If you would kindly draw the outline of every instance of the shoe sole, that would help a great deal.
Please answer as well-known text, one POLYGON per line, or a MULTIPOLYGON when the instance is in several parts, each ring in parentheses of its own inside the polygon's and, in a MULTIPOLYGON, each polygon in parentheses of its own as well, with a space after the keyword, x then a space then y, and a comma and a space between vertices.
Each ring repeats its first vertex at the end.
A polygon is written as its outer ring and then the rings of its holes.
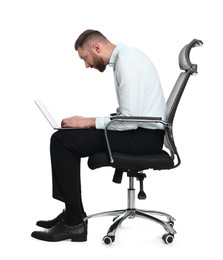
POLYGON ((71 238, 73 237, 68 237, 57 239, 49 238, 36 235, 35 235, 34 231, 31 235, 33 238, 44 241, 51 242, 61 242, 59 241, 69 240, 70 238, 71 242, 85 242, 87 241, 87 237, 79 237, 71 238))

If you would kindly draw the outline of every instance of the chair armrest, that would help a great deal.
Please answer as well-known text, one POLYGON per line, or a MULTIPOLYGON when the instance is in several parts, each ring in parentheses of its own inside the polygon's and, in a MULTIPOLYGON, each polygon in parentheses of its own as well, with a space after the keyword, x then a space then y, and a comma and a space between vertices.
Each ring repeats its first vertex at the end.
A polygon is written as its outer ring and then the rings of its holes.
POLYGON ((136 116, 111 116, 110 119, 112 120, 127 121, 153 121, 153 122, 158 120, 159 121, 163 120, 162 119, 161 117, 152 117, 136 116))
POLYGON ((117 121, 124 122, 147 122, 160 123, 166 126, 168 126, 168 123, 164 121, 163 121, 161 117, 152 117, 134 116, 114 116, 110 117, 111 121, 110 122, 106 124, 104 131, 106 140, 106 142, 111 163, 114 163, 114 159, 113 158, 111 149, 108 137, 108 126, 117 121))

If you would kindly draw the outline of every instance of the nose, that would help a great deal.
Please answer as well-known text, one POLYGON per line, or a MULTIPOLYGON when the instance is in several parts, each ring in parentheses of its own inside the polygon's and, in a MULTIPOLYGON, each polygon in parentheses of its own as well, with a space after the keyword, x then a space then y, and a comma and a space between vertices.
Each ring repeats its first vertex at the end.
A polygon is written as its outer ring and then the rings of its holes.
POLYGON ((85 61, 85 67, 88 68, 91 66, 85 61))

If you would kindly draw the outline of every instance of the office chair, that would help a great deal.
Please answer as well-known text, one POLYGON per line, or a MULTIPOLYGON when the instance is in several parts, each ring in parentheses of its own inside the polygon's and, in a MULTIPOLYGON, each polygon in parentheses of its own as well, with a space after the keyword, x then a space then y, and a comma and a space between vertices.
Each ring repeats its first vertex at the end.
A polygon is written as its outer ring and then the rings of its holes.
POLYGON ((121 183, 123 172, 126 172, 129 179, 129 183, 127 199, 127 209, 115 210, 90 215, 85 218, 85 220, 95 217, 106 216, 115 216, 112 224, 103 240, 106 245, 112 244, 115 240, 116 230, 125 219, 139 217, 153 221, 163 226, 166 232, 162 237, 163 240, 167 245, 173 242, 176 232, 173 227, 175 219, 170 215, 163 212, 137 209, 135 207, 135 197, 134 178, 140 181, 140 190, 138 194, 138 199, 146 199, 146 195, 143 189, 143 181, 146 176, 143 171, 148 169, 159 170, 167 170, 175 168, 180 165, 181 161, 174 141, 173 132, 173 123, 175 114, 180 100, 187 83, 190 76, 197 74, 197 65, 192 63, 190 60, 190 52, 193 47, 200 46, 203 44, 200 40, 195 39, 181 49, 179 56, 179 68, 184 71, 181 72, 167 101, 167 118, 165 121, 161 118, 155 117, 128 117, 112 116, 110 121, 105 128, 105 136, 109 153, 103 152, 92 154, 88 159, 88 165, 91 170, 107 166, 115 168, 115 171, 113 181, 117 183, 121 183), (126 122, 151 122, 160 123, 165 126, 164 148, 161 153, 157 154, 140 155, 136 155, 112 152, 110 147, 108 126, 117 121, 126 122), (167 219, 166 221, 159 219, 158 216, 167 219))

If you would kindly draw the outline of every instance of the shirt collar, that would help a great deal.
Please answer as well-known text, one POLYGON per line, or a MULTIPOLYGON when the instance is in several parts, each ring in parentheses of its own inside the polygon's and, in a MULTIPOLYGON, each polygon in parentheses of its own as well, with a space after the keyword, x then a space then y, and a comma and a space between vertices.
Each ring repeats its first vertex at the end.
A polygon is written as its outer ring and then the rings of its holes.
POLYGON ((114 68, 115 66, 116 61, 118 56, 118 53, 123 46, 122 42, 121 44, 120 42, 119 45, 118 43, 113 51, 109 61, 109 66, 110 66, 114 68))

